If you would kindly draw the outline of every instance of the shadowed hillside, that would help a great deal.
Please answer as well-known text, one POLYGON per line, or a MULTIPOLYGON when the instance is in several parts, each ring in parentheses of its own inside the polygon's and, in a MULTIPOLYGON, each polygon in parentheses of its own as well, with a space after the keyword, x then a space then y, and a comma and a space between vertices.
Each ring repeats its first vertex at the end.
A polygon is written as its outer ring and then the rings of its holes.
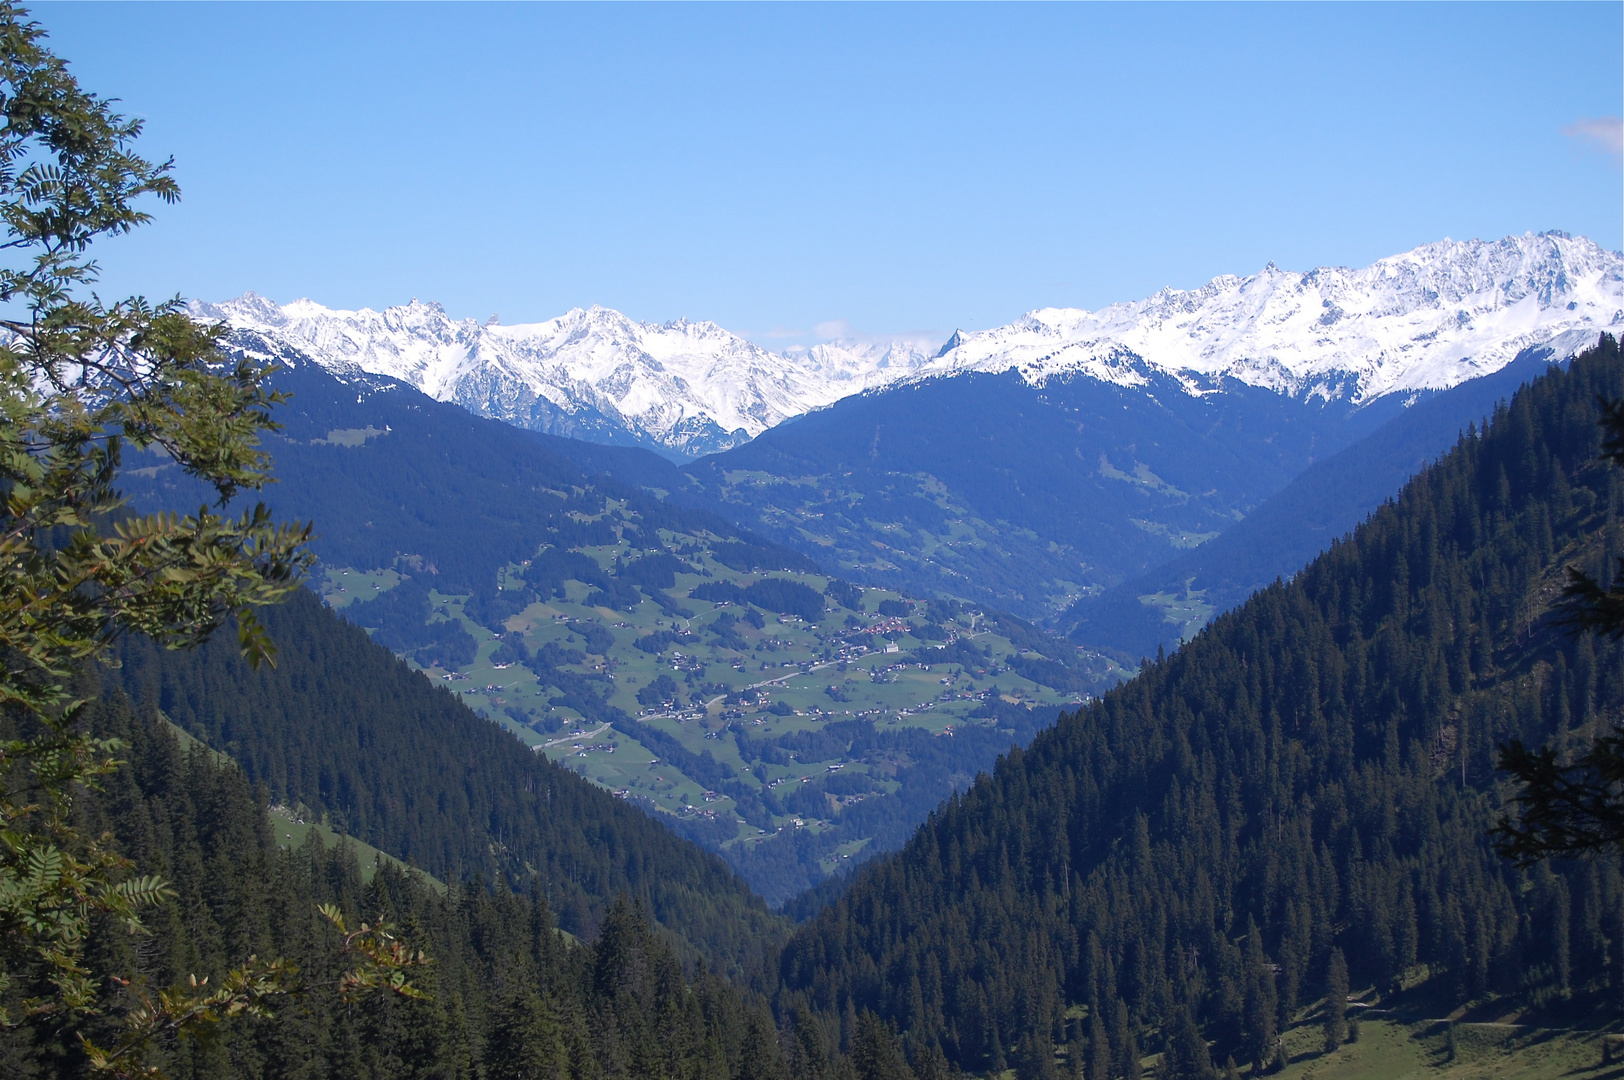
POLYGON ((1171 1075, 1205 1075, 1200 1028, 1219 1062, 1230 1055, 1259 1074, 1278 1057, 1277 1033, 1323 994, 1333 948, 1373 1003, 1423 979, 1442 1010, 1494 996, 1548 1011, 1624 1008, 1624 883, 1616 859, 1519 870, 1494 854, 1486 834, 1503 804, 1494 751, 1507 738, 1572 745, 1619 718, 1624 695, 1624 645, 1555 631, 1544 617, 1570 562, 1605 575, 1624 546, 1624 472, 1598 461, 1598 395, 1624 395, 1624 366, 1612 340, 1531 385, 1356 531, 1288 583, 1272 585, 1131 682, 1069 717, 937 812, 900 853, 865 868, 847 893, 796 934, 782 956, 780 1008, 848 1029, 864 1009, 897 1022, 916 1061, 939 1049, 966 1070, 1048 1076, 1057 1046, 1089 1076, 1126 1071, 1142 1052, 1166 1051, 1171 1075))

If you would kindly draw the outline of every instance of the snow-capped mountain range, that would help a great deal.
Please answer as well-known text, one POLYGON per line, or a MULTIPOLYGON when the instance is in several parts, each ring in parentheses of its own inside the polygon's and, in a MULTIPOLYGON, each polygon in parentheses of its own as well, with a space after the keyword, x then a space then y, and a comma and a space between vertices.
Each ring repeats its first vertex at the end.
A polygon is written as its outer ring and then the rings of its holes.
POLYGON ((689 456, 739 445, 780 422, 905 375, 930 361, 929 343, 828 343, 787 355, 772 353, 710 322, 641 323, 604 307, 581 308, 541 323, 508 326, 451 319, 438 304, 419 301, 382 310, 336 311, 304 299, 283 306, 250 293, 220 304, 194 303, 192 313, 293 346, 338 374, 364 372, 399 378, 438 399, 455 402, 474 412, 530 428, 597 441, 642 443, 689 456))
POLYGON ((1543 344, 1570 350, 1592 344, 1601 331, 1624 332, 1624 257, 1582 238, 1547 232, 1490 242, 1441 240, 1360 269, 1320 268, 1302 274, 1271 266, 1250 277, 1223 276, 1194 291, 1165 289, 1142 301, 1115 304, 1099 311, 1043 308, 994 331, 955 334, 935 360, 914 373, 916 378, 1016 368, 1030 384, 1076 373, 1123 385, 1143 385, 1149 368, 1174 374, 1194 393, 1204 392, 1227 378, 1288 394, 1362 403, 1393 393, 1443 389, 1498 370, 1526 348, 1543 344))
POLYGON ((1492 242, 1443 240, 1359 269, 1280 270, 1272 264, 1251 277, 1223 276, 1191 291, 1165 289, 1142 301, 1116 304, 1099 311, 1046 308, 998 329, 955 333, 938 352, 918 340, 874 345, 839 341, 786 353, 772 353, 710 322, 639 323, 609 308, 576 309, 546 322, 511 326, 452 319, 436 304, 416 301, 378 312, 333 310, 304 299, 283 306, 251 293, 221 304, 195 303, 194 315, 265 335, 304 352, 338 374, 362 371, 402 379, 435 397, 517 425, 599 441, 640 443, 684 456, 728 449, 793 416, 898 382, 1015 369, 1031 385, 1074 376, 1142 386, 1154 370, 1173 374, 1190 393, 1215 392, 1229 379, 1291 395, 1360 404, 1390 394, 1442 389, 1497 370, 1531 345, 1570 352, 1592 343, 1601 332, 1624 333, 1624 255, 1562 233, 1527 234, 1492 242))

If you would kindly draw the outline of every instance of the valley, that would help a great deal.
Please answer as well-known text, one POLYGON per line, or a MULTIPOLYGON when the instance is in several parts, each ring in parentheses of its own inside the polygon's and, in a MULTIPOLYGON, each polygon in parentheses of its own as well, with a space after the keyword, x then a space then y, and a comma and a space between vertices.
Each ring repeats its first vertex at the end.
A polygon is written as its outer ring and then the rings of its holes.
POLYGON ((1121 674, 1108 660, 1093 670, 1068 657, 1069 649, 1010 616, 944 601, 921 602, 809 572, 745 572, 736 553, 711 535, 660 530, 654 538, 638 533, 625 506, 608 500, 597 517, 576 517, 579 528, 620 528, 616 543, 545 549, 498 575, 512 601, 487 614, 491 603, 428 588, 413 608, 401 598, 422 587, 410 574, 324 568, 321 589, 325 602, 393 645, 432 679, 530 746, 728 856, 776 903, 847 863, 875 841, 873 811, 888 806, 909 820, 921 804, 968 780, 997 752, 1121 674), (803 872, 782 882, 750 870, 770 860, 762 849, 802 851, 803 872), (433 643, 414 650, 402 644, 436 627, 433 643))
MULTIPOLYGON (((1613 714, 1620 650, 1559 637, 1530 612, 1550 603, 1562 564, 1599 565, 1620 547, 1615 511, 1624 487, 1595 461, 1593 428, 1558 422, 1619 391, 1616 346, 1609 340, 1568 364, 1540 351, 1389 418, 1353 415, 1345 449, 1313 465, 1193 549, 1176 544, 1203 470, 1222 485, 1226 458, 1190 463, 1142 438, 1132 458, 1105 447, 1084 474, 1050 469, 1053 484, 1126 493, 1127 529, 1078 536, 1150 539, 1184 553, 1118 589, 1188 642, 1139 667, 1121 649, 1080 647, 1010 612, 885 569, 886 542, 944 564, 989 515, 953 503, 996 469, 907 443, 939 464, 899 497, 897 462, 842 457, 875 406, 868 398, 794 423, 722 458, 679 467, 634 450, 552 440, 466 415, 389 380, 348 386, 293 353, 281 378, 301 394, 279 439, 283 508, 310 507, 328 525, 311 585, 324 607, 393 652, 413 691, 658 827, 719 854, 747 893, 781 912, 774 923, 733 894, 730 921, 750 934, 726 946, 693 907, 669 907, 663 925, 740 971, 771 954, 778 1015, 797 1025, 787 1065, 815 1077, 836 1054, 889 1054, 870 1022, 890 1021, 921 1066, 1004 1080, 1158 1070, 1188 1076, 1185 1017, 1200 1016, 1213 1060, 1236 1058, 1239 1075, 1600 1075, 1596 1026, 1532 1027, 1586 1006, 1605 1019, 1620 970, 1611 911, 1621 884, 1607 862, 1526 875, 1485 848, 1496 799, 1493 747, 1511 731, 1592 730, 1613 714), (1326 1052, 1315 1013, 1329 941, 1347 947, 1363 1016, 1360 1039, 1326 1052), (1225 613, 1246 580, 1290 558, 1415 468, 1422 472, 1339 545, 1225 613), (1591 943, 1561 966, 1520 967, 1573 939, 1591 943), (1513 915, 1512 910, 1568 912, 1564 931, 1513 915), (1457 894, 1476 898, 1478 937, 1455 912, 1457 894), (1444 1019, 1465 1000, 1449 1051, 1444 1019), (877 968, 916 973, 876 982, 877 968), (1395 791, 1391 814, 1371 800, 1395 791)), ((414 866, 443 824, 394 822, 403 792, 369 802, 342 793, 385 780, 345 773, 314 788, 288 775, 278 797, 414 866)), ((190 735, 219 745, 250 720, 195 709, 196 679, 171 663, 158 698, 190 735)), ((550 898, 568 932, 590 942, 603 894, 561 884, 550 898)), ((980 495, 982 501, 1043 515, 1043 485, 980 495)), ((506 839, 490 847, 490 865, 523 875, 531 859, 506 839)), ((275 757, 280 736, 257 738, 242 759, 261 776, 275 757)), ((445 798, 447 778, 429 775, 403 804, 445 798)), ((160 470, 140 475, 146 499, 181 490, 160 470)), ((1324 436, 1325 414, 1302 413, 1305 444, 1324 436)), ((137 693, 150 663, 125 663, 125 685, 137 693)), ((946 401, 971 382, 908 391, 946 401)), ((1291 450, 1279 439, 1258 441, 1252 461, 1291 450)), ((284 844, 310 833, 277 811, 284 844)), ((916 406, 917 431, 954 428, 916 406)), ((1106 416, 1095 390, 1061 387, 1106 416)))
POLYGON ((836 573, 926 596, 951 596, 1006 610, 1064 633, 1061 615, 1074 605, 1211 541, 1262 505, 1316 459, 1378 429, 1398 411, 1393 401, 1354 410, 1237 385, 1221 395, 1189 396, 1174 379, 1151 371, 1143 387, 1122 387, 1084 376, 1061 375, 1033 388, 1015 373, 964 373, 855 397, 770 430, 746 446, 684 465, 671 497, 733 516, 775 541, 828 562, 836 573))
MULTIPOLYGON (((280 362, 279 385, 294 395, 274 441, 281 481, 268 495, 280 513, 319 520, 317 589, 325 601, 479 715, 730 861, 760 893, 777 905, 874 854, 894 848, 929 811, 1061 713, 1123 678, 1127 663, 1076 647, 997 607, 850 582, 830 575, 814 558, 740 528, 714 510, 659 497, 644 475, 622 479, 585 469, 570 457, 592 449, 474 416, 386 378, 346 384, 301 354, 246 336, 237 347, 280 362)), ((199 496, 173 471, 146 468, 131 478, 130 493, 141 506, 183 506, 199 496)), ((649 469, 643 452, 602 447, 649 469)), ((656 483, 671 466, 654 458, 656 483)))
POLYGON ((1362 265, 1217 273, 1262 253, 1370 259, 1448 221, 1568 221, 1595 191, 1617 212, 1618 76, 1607 49, 1533 77, 1481 59, 1619 38, 1616 6, 1156 10, 1126 6, 52 6, 76 67, 29 11, 0 0, 0 297, 0 954, 0 1078, 55 1080, 1624 1080, 1624 253, 1561 230, 1424 243, 1362 265), (250 280, 335 299, 183 301, 180 282, 228 295, 250 280), (176 248, 91 246, 163 218, 185 222, 176 248), (78 86, 79 70, 130 79, 131 109, 78 86), (206 183, 178 219, 175 162, 197 159, 206 183), (167 301, 118 297, 131 266, 167 301), (176 154, 141 156, 149 111, 176 154), (1266 77, 1291 92, 1235 109, 1266 77), (446 299, 364 306, 422 286, 446 299), (691 302, 743 328, 683 316, 691 302))
MULTIPOLYGON (((938 461, 900 497, 898 461, 855 463, 842 450, 871 418, 867 399, 793 423, 734 454, 758 467, 676 466, 634 450, 552 440, 461 412, 387 379, 345 384, 296 353, 282 352, 281 384, 298 392, 277 441, 280 511, 325 521, 313 591, 267 624, 299 643, 346 630, 356 637, 310 672, 304 659, 268 684, 209 647, 210 674, 136 651, 121 662, 126 693, 152 696, 190 737, 224 748, 273 788, 273 825, 285 845, 330 828, 357 837, 378 866, 417 865, 450 882, 474 866, 544 887, 563 929, 587 942, 607 915, 605 877, 638 884, 683 952, 775 986, 777 1015, 796 1026, 786 1066, 814 1077, 840 1054, 864 1055, 874 1016, 907 1030, 915 1061, 1007 1080, 1064 1072, 1132 1076, 1127 1059, 1180 1076, 1184 1016, 1201 1015, 1214 1059, 1236 1057, 1245 1075, 1550 1075, 1595 1072, 1594 1028, 1516 1035, 1467 1017, 1447 1058, 1437 1024, 1403 1009, 1448 1013, 1467 994, 1485 1010, 1564 1010, 1562 992, 1601 1002, 1620 976, 1608 909, 1620 886, 1605 864, 1525 877, 1488 851, 1494 743, 1509 731, 1590 730, 1611 714, 1620 652, 1563 640, 1514 614, 1549 602, 1561 563, 1596 565, 1619 545, 1612 514, 1624 487, 1597 466, 1589 429, 1556 424, 1618 389, 1617 349, 1609 340, 1569 365, 1535 352, 1483 384, 1468 383, 1388 419, 1365 412, 1343 429, 1349 445, 1271 494, 1255 485, 1257 506, 1192 550, 1171 527, 1222 496, 1226 458, 1191 463, 1143 438, 1130 458, 1107 431, 1083 473, 1047 470, 1055 489, 1097 482, 1127 525, 1077 533, 1088 544, 1158 543, 1178 552, 1134 601, 1191 640, 1136 671, 1125 650, 1080 647, 1002 608, 882 568, 886 542, 944 564, 996 514, 955 510, 956 491, 1055 521, 1043 485, 993 491, 987 458, 938 461), (539 816, 533 767, 553 769, 679 846, 689 839, 726 861, 681 870, 689 886, 659 888, 617 852, 603 807, 539 816), (421 695, 404 730, 379 742, 377 713, 315 706, 335 751, 314 752, 303 694, 358 658, 362 643, 394 652, 394 674, 345 675, 345 694, 421 695), (1329 941, 1344 942, 1370 1013, 1359 1041, 1324 1053, 1313 1016, 1329 941), (1243 581, 1299 551, 1414 467, 1422 474, 1340 546, 1223 615, 1243 581), (1517 965, 1557 946, 1510 910, 1569 911, 1568 933, 1592 944, 1565 969, 1517 965), (426 744, 497 738, 444 775, 426 744), (1471 933, 1444 896, 1476 896, 1481 960, 1461 960, 1471 933), (424 814, 402 808, 457 805, 457 788, 494 767, 465 812, 424 814), (1485 411, 1490 423, 1448 443, 1451 425, 1485 411), (1372 791, 1402 792, 1393 814, 1376 812, 1372 791), (423 760, 392 749, 406 735, 423 760), (875 982, 880 967, 917 973, 875 982), (725 893, 721 923, 704 914, 725 893)), ((187 497, 177 477, 156 467, 131 483, 147 503, 187 497)), ((1240 483, 1262 484, 1257 462, 1292 451, 1279 439, 1257 441, 1240 483)), ((674 868, 683 856, 642 834, 640 850, 674 868)), ((1089 387, 1060 388, 1098 410, 1087 431, 1110 411, 1089 387)), ((1301 413, 1304 445, 1324 435, 1324 414, 1301 413)), ((998 596, 998 578, 975 566, 964 573, 998 596)), ((951 428, 917 407, 917 430, 951 428)), ((1186 413, 1169 431, 1210 432, 1186 413)))

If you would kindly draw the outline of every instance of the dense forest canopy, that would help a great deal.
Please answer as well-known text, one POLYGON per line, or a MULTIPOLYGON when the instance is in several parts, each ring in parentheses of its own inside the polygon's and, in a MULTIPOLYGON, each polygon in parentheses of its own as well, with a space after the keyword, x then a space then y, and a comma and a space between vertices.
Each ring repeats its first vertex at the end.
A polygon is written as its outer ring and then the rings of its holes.
POLYGON ((1291 580, 1268 588, 1116 692, 1068 717, 941 809, 899 854, 866 867, 848 892, 795 935, 782 957, 779 1008, 852 1028, 864 1009, 893 1020, 917 1055, 938 1049, 966 1070, 998 1070, 1008 1063, 1042 1076, 1058 1043, 1116 1076, 1139 1049, 1172 1048, 1187 1019, 1205 1031, 1215 1056, 1267 1067, 1280 1025, 1321 995, 1337 948, 1353 983, 1385 996, 1421 976, 1455 1003, 1499 992, 1550 1001, 1593 994, 1624 1005, 1624 885, 1616 858, 1518 868, 1496 856, 1487 835, 1503 802, 1495 768, 1496 745, 1511 737, 1572 747, 1598 734, 1624 702, 1624 650, 1616 641, 1564 634, 1547 616, 1571 562, 1605 578, 1623 547, 1624 472, 1598 459, 1598 398, 1624 395, 1624 365, 1613 339, 1528 386, 1360 528, 1291 580))
POLYGON ((493 723, 480 719, 304 592, 265 618, 282 651, 277 669, 254 670, 220 642, 192 654, 168 653, 141 639, 127 640, 120 649, 118 679, 133 699, 156 710, 214 749, 229 753, 278 803, 303 806, 342 830, 447 881, 504 881, 524 893, 536 879, 565 929, 588 937, 619 894, 630 895, 682 944, 687 956, 732 972, 754 969, 780 934, 779 924, 722 861, 682 840, 638 810, 528 749, 493 723))
POLYGON ((872 596, 782 542, 828 546, 853 571, 925 582, 941 574, 1042 609, 1148 566, 1147 543, 1190 546, 1279 486, 1323 434, 1346 442, 1378 412, 1326 418, 1256 390, 1133 411, 1079 379, 1049 385, 1043 426, 1136 431, 1148 460, 1113 462, 1045 437, 1008 442, 1010 377, 915 387, 908 443, 878 466, 882 427, 861 398, 685 472, 689 508, 631 481, 583 472, 586 459, 666 475, 625 451, 578 454, 363 378, 273 422, 286 389, 336 381, 271 344, 194 323, 178 305, 80 297, 98 273, 88 245, 146 222, 136 199, 179 197, 170 169, 132 154, 141 126, 80 89, 22 9, 0 2, 0 208, 17 261, 0 268, 0 297, 22 312, 0 341, 0 945, 0 1074, 9 1077, 413 1077, 470 1080, 949 1080, 963 1074, 1139 1080, 1145 1050, 1167 1080, 1283 1065, 1281 1034, 1319 1000, 1327 1047, 1354 1035, 1348 992, 1385 1004, 1420 987, 1446 1009, 1503 995, 1551 1017, 1624 1010, 1624 878, 1615 852, 1585 861, 1506 861, 1489 841, 1512 787, 1494 768, 1518 739, 1568 761, 1624 717, 1624 639, 1572 632, 1551 611, 1565 591, 1610 609, 1624 593, 1624 472, 1598 457, 1597 417, 1624 398, 1624 367, 1613 338, 1517 394, 1351 536, 1106 696, 1063 718, 940 807, 898 852, 789 906, 813 917, 794 931, 728 865, 518 740, 541 719, 514 706, 495 721, 423 676, 524 668, 532 694, 690 771, 741 816, 707 819, 718 844, 808 827, 737 860, 785 892, 867 845, 891 844, 974 763, 1040 722, 1030 702, 1076 701, 1106 675, 1018 618, 949 601, 872 596), (316 550, 372 580, 351 625, 299 586, 311 533, 267 509, 136 517, 115 482, 137 477, 150 498, 232 501, 267 484, 270 449, 294 466, 281 496, 328 525, 316 550), (883 710, 796 709, 786 672, 834 671, 821 696, 851 706, 862 673, 883 710), (968 445, 1014 452, 972 455, 954 497, 907 455, 968 445), (812 479, 788 509, 730 462, 789 468, 812 479), (937 551, 931 564, 890 562, 880 535, 937 551), (706 680, 697 631, 740 677, 706 680), (930 682, 931 701, 883 696, 901 677, 930 682), (901 722, 940 707, 974 729, 901 722), (769 538, 739 529, 715 509, 751 511, 769 538), (639 664, 640 688, 615 685, 615 663, 639 664), (1019 523, 1010 478, 1029 484, 1026 526, 1019 523), (1148 519, 1100 516, 1155 497, 1148 519), (1225 431, 1240 450, 1191 454, 1225 431), (1072 575, 1086 546, 1105 574, 1072 575))
POLYGON ((280 846, 275 830, 288 820, 267 818, 266 788, 197 743, 187 752, 152 704, 137 707, 110 678, 88 720, 97 735, 121 739, 128 764, 75 806, 80 828, 107 837, 142 869, 174 883, 173 895, 146 913, 147 935, 133 936, 114 924, 99 924, 88 949, 96 964, 125 975, 102 986, 96 1013, 68 1023, 44 1018, 0 1030, 0 1075, 18 1079, 91 1075, 78 1037, 111 1043, 136 991, 220 977, 252 955, 282 957, 311 978, 330 978, 345 967, 338 936, 316 908, 334 904, 352 920, 387 918, 432 960, 415 978, 428 1000, 378 997, 351 1003, 329 988, 283 1004, 268 1014, 160 1039, 143 1063, 177 1080, 256 1080, 285 1077, 598 1080, 616 1076, 705 1080, 788 1080, 767 1003, 714 974, 686 975, 678 952, 625 892, 603 906, 590 947, 557 930, 541 878, 520 892, 479 873, 449 887, 388 862, 363 866, 347 839, 328 847, 314 829, 299 846, 280 846))
MULTIPOLYGON (((1103 700, 1067 717, 937 812, 900 853, 860 871, 845 893, 824 888, 797 911, 832 901, 788 942, 770 978, 779 1030, 767 1061, 807 1077, 941 1076, 1016 1068, 1023 1078, 1070 1066, 1091 1080, 1135 1075, 1141 1054, 1158 1053, 1173 1075, 1203 1075, 1208 1057, 1267 1070, 1283 1030, 1344 977, 1372 1003, 1417 983, 1454 1003, 1500 993, 1556 1011, 1592 1003, 1616 1012, 1624 979, 1624 885, 1615 860, 1518 868, 1494 855, 1488 835, 1507 794, 1494 769, 1497 745, 1510 737, 1577 748, 1615 717, 1624 687, 1624 649, 1610 640, 1566 635, 1546 614, 1573 563, 1607 583, 1623 544, 1624 472, 1598 460, 1597 397, 1624 394, 1624 370, 1612 342, 1528 387, 1362 527, 1289 582, 1278 583, 1103 700)), ((622 891, 670 933, 678 956, 746 975, 772 954, 779 929, 716 863, 707 864, 637 812, 533 756, 305 597, 268 620, 285 647, 283 670, 255 674, 223 648, 181 658, 131 643, 117 676, 141 715, 163 714, 238 759, 274 801, 300 801, 360 837, 427 867, 517 926, 559 921, 587 937, 639 922, 613 899, 622 891), (468 768, 447 774, 445 747, 468 768)), ((537 990, 537 1000, 463 1006, 445 1042, 472 1064, 492 1046, 524 1046, 498 1018, 541 1032, 575 1005, 537 990)), ((760 1010, 705 982, 741 1020, 718 1046, 768 1038, 760 1010)), ((803 741, 875 737, 835 727, 759 748, 759 754, 817 752, 803 741)), ((591 1076, 620 1051, 580 1042, 565 1075, 591 1076)), ((422 884, 390 910, 445 903, 422 884)), ((423 941, 465 951, 460 929, 423 941)), ((555 963, 592 965, 588 950, 555 963)))

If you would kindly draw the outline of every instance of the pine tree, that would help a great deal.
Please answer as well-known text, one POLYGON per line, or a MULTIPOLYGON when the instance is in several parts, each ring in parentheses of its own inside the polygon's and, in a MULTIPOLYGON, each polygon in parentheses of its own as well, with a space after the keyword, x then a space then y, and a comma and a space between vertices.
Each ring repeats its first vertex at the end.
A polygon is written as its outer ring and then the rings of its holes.
POLYGON ((1347 1039, 1346 1008, 1349 985, 1348 972, 1341 948, 1333 948, 1327 966, 1323 1027, 1324 1031, 1325 1051, 1330 1052, 1335 1050, 1347 1039))
POLYGON ((1262 948, 1261 934, 1254 921, 1248 927, 1245 955, 1245 993, 1243 1039, 1244 1052, 1251 1062, 1254 1075, 1260 1075, 1265 1067, 1273 1061, 1277 1033, 1276 1018, 1278 1006, 1272 966, 1262 948))
POLYGON ((1183 1005, 1176 1010, 1171 1029, 1167 1034, 1167 1045, 1163 1058, 1163 1069, 1158 1072, 1169 1080, 1214 1080, 1215 1076, 1208 1047, 1188 1007, 1183 1005))
POLYGON ((859 1080, 916 1080, 915 1074, 906 1061, 895 1031, 884 1021, 872 1013, 865 1010, 858 1017, 851 1058, 859 1080))
MULTIPOLYGON (((741 1049, 739 1067, 736 1073, 737 1080, 790 1080, 778 1043, 778 1033, 765 1009, 753 1009, 748 1012, 741 1049)), ((921 1076, 919 1080, 947 1080, 946 1063, 936 1048, 932 1047, 941 1066, 940 1070, 928 1076, 921 1076)))
POLYGON ((1143 1073, 1141 1054, 1126 1003, 1118 999, 1115 1006, 1112 1041, 1115 1059, 1115 1074, 1125 1080, 1139 1080, 1143 1073))
POLYGON ((1056 1080, 1056 1072, 1053 1059, 1053 1047, 1046 1033, 1032 1032, 1021 1039, 1016 1067, 1017 1080, 1056 1080))
POLYGON ((802 1013, 795 1017, 789 1039, 788 1067, 792 1075, 799 1080, 826 1080, 831 1067, 830 1037, 816 1015, 802 1013))
POLYGON ((1097 1009, 1090 1011, 1087 1080, 1110 1080, 1113 1058, 1111 1050, 1111 1042, 1105 1025, 1097 1009))
POLYGON ((484 1053, 485 1075, 491 1080, 568 1080, 568 1060, 556 1019, 549 1004, 534 993, 520 992, 512 995, 498 1010, 484 1053))

